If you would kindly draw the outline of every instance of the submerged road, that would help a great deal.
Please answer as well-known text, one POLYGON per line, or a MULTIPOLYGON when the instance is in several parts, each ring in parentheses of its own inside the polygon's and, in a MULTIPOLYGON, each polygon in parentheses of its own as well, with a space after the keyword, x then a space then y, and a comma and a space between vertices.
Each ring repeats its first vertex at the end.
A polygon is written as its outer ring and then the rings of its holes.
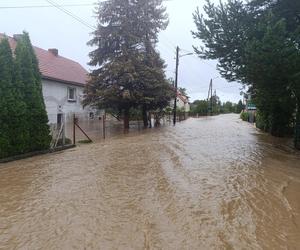
POLYGON ((168 249, 172 250, 195 249, 300 249, 300 155, 285 145, 285 141, 271 137, 258 131, 249 124, 240 121, 235 114, 208 118, 190 119, 174 127, 166 127, 142 133, 128 135, 98 143, 82 146, 63 152, 0 165, 0 249, 168 249))

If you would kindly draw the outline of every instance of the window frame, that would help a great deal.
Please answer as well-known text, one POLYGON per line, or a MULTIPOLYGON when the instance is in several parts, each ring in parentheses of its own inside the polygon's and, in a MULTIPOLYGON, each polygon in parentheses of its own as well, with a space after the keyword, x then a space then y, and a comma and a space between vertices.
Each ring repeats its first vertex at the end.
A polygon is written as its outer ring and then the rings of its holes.
POLYGON ((69 102, 77 102, 77 94, 76 96, 77 92, 77 89, 74 87, 68 87, 67 94, 68 103, 69 102), (73 92, 73 98, 70 98, 70 94, 72 90, 73 92))

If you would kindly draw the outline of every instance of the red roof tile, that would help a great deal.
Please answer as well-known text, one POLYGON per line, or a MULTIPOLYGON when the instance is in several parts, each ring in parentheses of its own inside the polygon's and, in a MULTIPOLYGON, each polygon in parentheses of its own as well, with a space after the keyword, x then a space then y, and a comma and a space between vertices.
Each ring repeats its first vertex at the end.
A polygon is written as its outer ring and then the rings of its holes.
MULTIPOLYGON (((42 78, 51 80, 55 80, 60 82, 83 85, 86 84, 88 77, 88 73, 80 64, 76 62, 61 56, 56 56, 52 53, 46 50, 33 46, 35 52, 39 62, 39 66, 41 74, 42 74, 42 78)), ((15 39, 11 37, 8 37, 10 45, 13 51, 15 48, 17 43, 15 39)), ((4 37, 4 35, 0 33, 0 39, 4 37)))
POLYGON ((179 98, 185 103, 188 103, 188 98, 185 96, 181 94, 182 93, 178 91, 177 96, 179 98))

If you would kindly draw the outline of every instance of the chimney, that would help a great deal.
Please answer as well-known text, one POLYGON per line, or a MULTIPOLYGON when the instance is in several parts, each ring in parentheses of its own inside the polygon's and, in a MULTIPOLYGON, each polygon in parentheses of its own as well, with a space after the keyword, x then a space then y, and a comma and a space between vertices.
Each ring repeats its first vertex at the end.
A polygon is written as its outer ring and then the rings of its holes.
POLYGON ((13 37, 15 41, 18 41, 22 38, 23 34, 14 34, 13 37))
POLYGON ((52 49, 48 49, 49 52, 53 54, 53 55, 57 57, 58 55, 58 49, 54 48, 50 48, 52 49))

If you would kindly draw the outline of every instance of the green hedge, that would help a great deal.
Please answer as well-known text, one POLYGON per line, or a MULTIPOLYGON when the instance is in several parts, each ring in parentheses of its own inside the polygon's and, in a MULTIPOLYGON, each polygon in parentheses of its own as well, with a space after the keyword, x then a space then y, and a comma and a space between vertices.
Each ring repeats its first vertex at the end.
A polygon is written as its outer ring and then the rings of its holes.
POLYGON ((248 121, 249 120, 249 116, 248 112, 242 112, 240 116, 240 118, 244 121, 248 121))

